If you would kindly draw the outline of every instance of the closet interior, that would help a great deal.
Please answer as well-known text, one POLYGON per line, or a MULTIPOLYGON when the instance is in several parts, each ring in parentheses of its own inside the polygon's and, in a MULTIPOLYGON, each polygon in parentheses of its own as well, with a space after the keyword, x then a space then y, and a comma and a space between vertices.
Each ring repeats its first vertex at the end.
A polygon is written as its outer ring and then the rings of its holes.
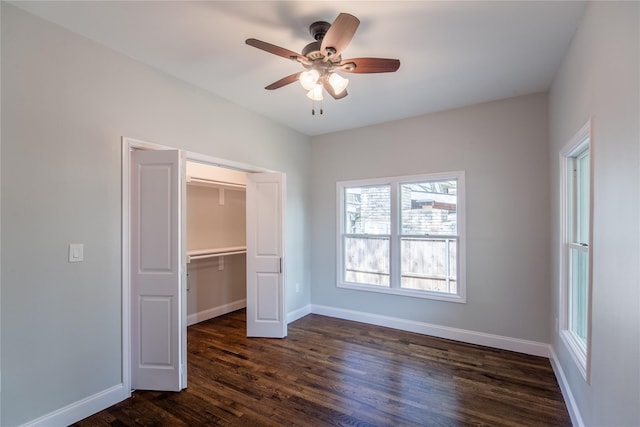
POLYGON ((239 171, 188 161, 186 170, 187 180, 186 238, 187 260, 187 324, 190 325, 246 307, 246 173, 239 171))

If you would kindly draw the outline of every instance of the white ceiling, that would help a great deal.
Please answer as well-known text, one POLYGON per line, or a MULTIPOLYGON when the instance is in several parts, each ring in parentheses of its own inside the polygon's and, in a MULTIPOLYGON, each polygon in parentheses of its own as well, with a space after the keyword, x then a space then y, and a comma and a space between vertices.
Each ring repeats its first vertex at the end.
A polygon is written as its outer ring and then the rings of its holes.
POLYGON ((581 18, 586 3, 574 1, 340 1, 163 1, 47 1, 43 2, 17 2, 13 4, 140 61, 308 135, 316 135, 435 112, 467 105, 547 90, 581 18), (358 16, 361 23, 351 43, 343 52, 343 57, 379 57, 400 59, 402 65, 396 73, 374 74, 342 74, 350 79, 349 96, 341 100, 325 97, 323 115, 311 115, 311 103, 302 87, 295 83, 274 91, 264 90, 265 86, 285 76, 303 70, 299 64, 246 45, 244 40, 252 37, 298 52, 312 39, 308 32, 309 23, 319 20, 332 22, 341 11, 358 16))

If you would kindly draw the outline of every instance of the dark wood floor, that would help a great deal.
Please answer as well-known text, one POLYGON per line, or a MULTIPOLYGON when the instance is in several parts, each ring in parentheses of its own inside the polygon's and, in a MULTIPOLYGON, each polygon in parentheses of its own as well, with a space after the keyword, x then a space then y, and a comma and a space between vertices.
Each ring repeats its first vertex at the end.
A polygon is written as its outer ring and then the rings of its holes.
POLYGON ((395 426, 567 426, 572 424, 548 359, 440 339, 316 315, 309 315, 289 325, 289 335, 285 340, 245 338, 245 311, 239 311, 188 327, 188 388, 180 393, 138 391, 129 399, 80 422, 75 426, 191 426, 212 425, 235 426, 395 426))

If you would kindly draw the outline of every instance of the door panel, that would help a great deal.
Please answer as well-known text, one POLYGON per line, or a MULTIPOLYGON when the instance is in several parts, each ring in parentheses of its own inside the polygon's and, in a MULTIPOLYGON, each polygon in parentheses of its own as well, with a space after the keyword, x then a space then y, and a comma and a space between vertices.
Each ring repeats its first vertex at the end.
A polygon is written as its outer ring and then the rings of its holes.
POLYGON ((281 297, 279 286, 279 274, 275 273, 257 273, 257 303, 258 305, 256 318, 264 321, 278 321, 280 314, 280 306, 279 301, 281 297))
MULTIPOLYGON (((171 164, 138 164, 139 190, 139 221, 140 230, 139 234, 140 244, 139 250, 140 262, 140 271, 145 273, 160 272, 171 272, 172 268, 171 258, 172 252, 172 244, 175 239, 175 233, 172 229, 172 209, 171 204, 176 195, 172 192, 171 179, 175 179, 175 172, 171 164)), ((141 152, 135 157, 148 156, 149 152, 141 152)))
POLYGON ((170 323, 172 319, 171 311, 173 303, 173 299, 169 297, 140 296, 140 336, 141 340, 140 349, 140 364, 144 366, 162 366, 170 368, 172 364, 171 341, 172 336, 170 323))
POLYGON ((256 247, 257 253, 263 256, 267 256, 271 255, 279 257, 280 249, 280 240, 278 235, 281 228, 280 222, 281 210, 279 205, 281 197, 280 196, 281 186, 279 182, 255 182, 255 186, 257 201, 256 207, 257 211, 256 222, 257 220, 257 236, 256 247))
POLYGON ((132 352, 131 375, 133 389, 179 391, 186 386, 186 376, 183 372, 186 347, 186 322, 181 321, 185 314, 185 304, 183 280, 183 268, 182 198, 184 194, 183 163, 179 150, 146 151, 136 150, 132 151, 131 189, 131 230, 132 352))
POLYGON ((284 308, 284 283, 282 271, 284 225, 284 197, 285 175, 280 173, 256 173, 247 175, 247 336, 281 338, 287 336, 287 327, 284 308))

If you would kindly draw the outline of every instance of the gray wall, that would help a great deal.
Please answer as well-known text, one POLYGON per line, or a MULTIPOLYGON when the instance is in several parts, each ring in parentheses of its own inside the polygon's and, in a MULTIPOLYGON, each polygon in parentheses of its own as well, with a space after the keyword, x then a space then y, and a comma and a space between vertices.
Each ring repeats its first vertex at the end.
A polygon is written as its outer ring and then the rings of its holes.
POLYGON ((285 172, 288 184, 286 216, 286 276, 290 283, 300 283, 303 291, 298 293, 290 285, 285 299, 288 312, 309 304, 308 183, 310 145, 307 137, 143 65, 2 2, 2 88, 1 243, 2 263, 1 280, 2 426, 24 423, 121 383, 121 135, 285 172), (85 262, 71 264, 67 262, 68 243, 85 243, 85 262))
POLYGON ((593 262, 592 341, 591 384, 586 384, 566 350, 556 331, 552 330, 552 342, 585 424, 589 426, 640 425, 640 211, 639 207, 640 159, 639 103, 640 19, 640 2, 595 2, 590 4, 550 92, 550 146, 552 218, 551 264, 552 268, 552 326, 558 314, 559 276, 559 151, 588 119, 592 119, 592 153, 594 165, 593 262))
POLYGON ((541 93, 449 111, 391 123, 312 138, 312 238, 313 243, 312 270, 312 303, 316 304, 540 342, 549 341, 548 235, 549 223, 547 131, 547 97, 541 93), (336 181, 450 171, 466 170, 467 282, 467 303, 463 304, 336 288, 336 181))

